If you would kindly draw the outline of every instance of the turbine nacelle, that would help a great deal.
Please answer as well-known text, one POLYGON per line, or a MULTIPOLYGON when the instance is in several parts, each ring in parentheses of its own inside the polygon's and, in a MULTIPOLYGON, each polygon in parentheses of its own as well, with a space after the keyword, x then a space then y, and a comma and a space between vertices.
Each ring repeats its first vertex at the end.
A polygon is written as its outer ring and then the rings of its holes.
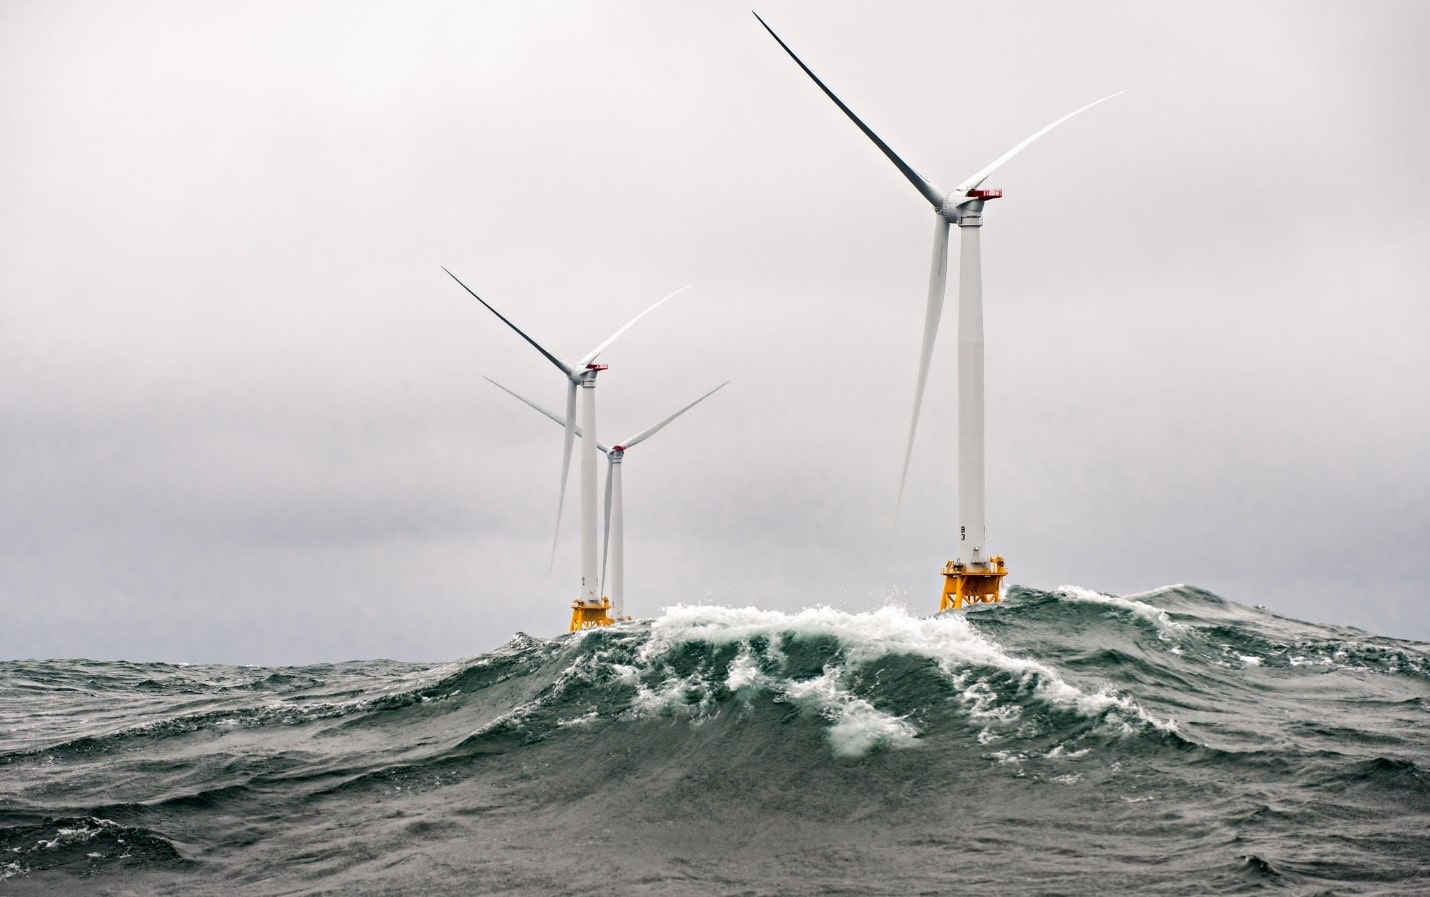
POLYGON ((608 369, 608 365, 600 365, 592 363, 586 366, 573 372, 570 378, 573 389, 576 384, 590 387, 594 387, 597 376, 601 371, 608 369))
POLYGON ((964 224, 967 219, 981 218, 984 202, 980 199, 969 199, 958 197, 953 197, 945 201, 944 205, 938 209, 938 214, 949 223, 958 226, 964 224))
POLYGON ((961 226, 970 219, 980 218, 985 202, 1002 197, 1002 189, 984 189, 974 188, 961 195, 948 196, 938 210, 938 214, 951 224, 961 226))

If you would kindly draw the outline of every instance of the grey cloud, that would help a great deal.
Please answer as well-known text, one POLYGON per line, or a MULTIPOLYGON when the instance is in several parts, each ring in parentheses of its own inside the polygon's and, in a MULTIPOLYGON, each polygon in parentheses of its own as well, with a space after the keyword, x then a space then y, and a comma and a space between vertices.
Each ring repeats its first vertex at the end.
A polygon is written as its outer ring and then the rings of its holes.
MULTIPOLYGON (((0 602, 0 654, 277 663, 376 655, 435 660, 490 648, 517 630, 558 632, 575 585, 575 513, 566 518, 555 575, 546 574, 561 441, 555 429, 483 382, 485 374, 555 406, 560 378, 440 273, 445 264, 559 354, 584 352, 650 301, 689 281, 697 287, 643 321, 606 354, 601 432, 637 429, 728 377, 732 386, 632 454, 626 481, 630 608, 646 616, 673 601, 932 607, 951 540, 953 322, 946 318, 901 521, 891 522, 927 275, 928 213, 920 199, 735 4, 320 4, 241 6, 10 4, 0 16, 0 240, 0 602)), ((1430 377, 1427 238, 1426 12, 1414 3, 1216 3, 1185 7, 1103 2, 985 7, 778 4, 760 11, 887 140, 936 183, 953 183, 1053 117, 1121 86, 1130 92, 1058 130, 1002 171, 983 241, 989 356, 989 535, 1020 583, 1132 591, 1184 580, 1292 615, 1430 640, 1421 591, 1430 574, 1430 377)))

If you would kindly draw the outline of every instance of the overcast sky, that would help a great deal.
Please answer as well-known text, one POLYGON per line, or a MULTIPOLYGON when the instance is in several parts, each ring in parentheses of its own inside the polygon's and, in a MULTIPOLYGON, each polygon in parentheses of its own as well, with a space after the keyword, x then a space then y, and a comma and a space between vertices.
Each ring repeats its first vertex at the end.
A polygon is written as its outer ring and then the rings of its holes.
MULTIPOLYGON (((945 316, 901 520, 892 520, 922 323, 932 216, 924 200, 795 67, 740 3, 78 3, 8 0, 0 15, 0 656, 290 663, 365 657, 440 660, 478 653, 522 630, 543 636, 563 631, 579 583, 575 476, 554 575, 547 571, 560 461, 560 430, 483 381, 487 375, 558 407, 562 376, 441 273, 443 264, 560 356, 578 358, 649 303, 688 282, 696 286, 644 319, 603 356, 599 434, 624 438, 727 378, 731 385, 626 457, 627 606, 640 617, 676 602, 935 610, 944 562, 954 554, 954 314, 945 316)), ((1418 3, 841 3, 768 0, 757 9, 824 80, 925 177, 947 189, 1056 116, 1123 87, 1129 92, 1061 127, 998 172, 982 238, 988 362, 988 545, 1008 558, 1012 583, 1130 593, 1183 582, 1299 618, 1430 640, 1430 217, 1429 7, 1418 3)))

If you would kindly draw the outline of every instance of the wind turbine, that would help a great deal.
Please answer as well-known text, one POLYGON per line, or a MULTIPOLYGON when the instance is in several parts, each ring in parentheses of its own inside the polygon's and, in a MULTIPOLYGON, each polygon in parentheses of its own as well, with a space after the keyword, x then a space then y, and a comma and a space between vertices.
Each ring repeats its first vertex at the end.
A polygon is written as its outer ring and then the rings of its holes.
POLYGON ((1000 584, 1007 571, 1001 556, 985 554, 984 451, 984 352, 981 284, 980 233, 985 202, 1002 197, 1002 190, 982 188, 986 178, 1044 134, 1073 117, 1124 92, 1119 91, 1073 111, 1042 128, 948 192, 941 193, 907 164, 817 77, 757 13, 757 20, 830 100, 869 138, 933 207, 935 214, 934 242, 924 331, 912 413, 898 496, 901 504, 931 358, 944 302, 950 223, 960 227, 960 260, 957 364, 959 557, 944 566, 945 583, 939 611, 961 607, 965 601, 986 603, 998 601, 1000 584))
MULTIPOLYGON (((688 285, 666 296, 643 311, 573 365, 566 364, 515 325, 444 267, 449 276, 561 371, 568 381, 562 470, 552 556, 553 568, 576 425, 576 398, 578 387, 583 391, 582 423, 586 432, 596 433, 595 397, 596 375, 609 367, 595 362, 598 355, 642 318, 664 302, 687 289, 688 285)), ((596 576, 596 490, 595 441, 583 441, 581 464, 581 592, 572 604, 571 630, 607 625, 614 622, 609 615, 610 603, 599 594, 599 583, 596 576)))
MULTIPOLYGON (((728 384, 726 381, 663 419, 613 447, 608 447, 594 440, 595 448, 607 456, 608 462, 604 507, 605 533, 603 548, 603 586, 605 581, 605 559, 609 558, 611 587, 608 594, 618 621, 625 619, 623 612, 623 507, 621 471, 625 452, 647 439, 696 405, 728 384)), ((559 415, 490 378, 485 378, 491 383, 547 417, 557 424, 565 423, 559 415)), ((581 429, 577 427, 575 434, 585 440, 581 429)))

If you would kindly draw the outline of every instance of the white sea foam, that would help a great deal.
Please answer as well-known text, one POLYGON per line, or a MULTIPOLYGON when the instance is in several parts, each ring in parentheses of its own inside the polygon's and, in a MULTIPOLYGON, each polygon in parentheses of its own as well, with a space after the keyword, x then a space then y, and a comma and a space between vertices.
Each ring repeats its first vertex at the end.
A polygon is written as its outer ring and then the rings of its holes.
POLYGON ((35 846, 40 849, 56 849, 60 844, 83 843, 104 832, 122 830, 115 821, 94 817, 88 817, 75 827, 61 827, 56 829, 55 837, 51 840, 40 839, 35 846))
POLYGON ((1186 632, 1188 627, 1184 624, 1172 621, 1165 610, 1132 598, 1101 593, 1078 586, 1064 585, 1055 590, 1055 594, 1066 600, 1110 606, 1125 610, 1153 624, 1163 639, 1186 632))
POLYGON ((598 721, 599 717, 599 713, 593 710, 581 716, 569 719, 557 720, 558 727, 574 727, 590 725, 598 721))
POLYGON ((710 686, 697 673, 690 676, 666 679, 653 688, 642 682, 638 685, 636 694, 631 701, 630 709, 636 716, 650 716, 670 712, 686 712, 696 714, 706 713, 714 699, 710 686))
POLYGON ((788 698, 811 707, 833 723, 827 734, 834 756, 846 758, 859 757, 878 747, 908 747, 914 745, 918 731, 904 719, 880 711, 867 701, 853 694, 843 687, 841 673, 836 669, 827 667, 822 675, 811 679, 786 683, 782 690, 788 698))
POLYGON ((961 689, 960 700, 968 716, 975 720, 1004 725, 1010 724, 1020 716, 1022 711, 1018 704, 999 704, 998 695, 986 679, 980 679, 961 689))
POLYGON ((980 634, 962 616, 915 617, 899 607, 885 606, 871 612, 851 613, 827 607, 808 608, 792 614, 749 607, 671 606, 651 624, 651 638, 640 651, 647 659, 679 645, 699 641, 715 644, 747 643, 761 638, 773 643, 785 635, 837 638, 850 665, 859 665, 898 653, 935 659, 948 673, 970 665, 995 667, 1015 673, 1031 671, 1052 672, 1039 663, 1007 654, 997 645, 980 634))
POLYGON ((725 683, 725 687, 732 692, 738 692, 743 688, 754 687, 766 682, 768 678, 760 670, 757 662, 750 652, 748 648, 744 648, 729 666, 725 683))
MULTIPOLYGON (((844 676, 860 666, 895 654, 931 658, 954 685, 969 716, 997 727, 1013 723, 1022 712, 1020 705, 1002 701, 987 677, 969 683, 970 667, 992 668, 1016 677, 1018 689, 1030 689, 1032 696, 1091 717, 1101 716, 1125 732, 1133 731, 1132 719, 1165 731, 1176 730, 1175 722, 1156 720, 1129 697, 1104 689, 1088 692, 1073 685, 1047 664, 1010 654, 975 629, 964 616, 914 617, 901 607, 887 606, 866 613, 851 613, 827 607, 808 608, 793 614, 750 607, 686 606, 667 607, 663 615, 651 623, 651 638, 640 648, 638 665, 649 669, 676 647, 695 642, 742 646, 727 670, 724 685, 730 692, 760 686, 819 709, 832 722, 830 741, 837 754, 853 756, 878 746, 906 747, 914 743, 919 731, 905 719, 881 712, 845 689, 844 676), (777 679, 763 672, 751 644, 762 641, 766 661, 777 666, 783 636, 835 638, 843 652, 843 663, 826 668, 824 675, 804 682, 777 679)), ((651 688, 641 685, 632 708, 641 713, 668 709, 688 702, 691 688, 699 692, 701 709, 711 698, 708 685, 695 674, 651 688)), ((1180 625, 1165 621, 1173 630, 1180 625)))

